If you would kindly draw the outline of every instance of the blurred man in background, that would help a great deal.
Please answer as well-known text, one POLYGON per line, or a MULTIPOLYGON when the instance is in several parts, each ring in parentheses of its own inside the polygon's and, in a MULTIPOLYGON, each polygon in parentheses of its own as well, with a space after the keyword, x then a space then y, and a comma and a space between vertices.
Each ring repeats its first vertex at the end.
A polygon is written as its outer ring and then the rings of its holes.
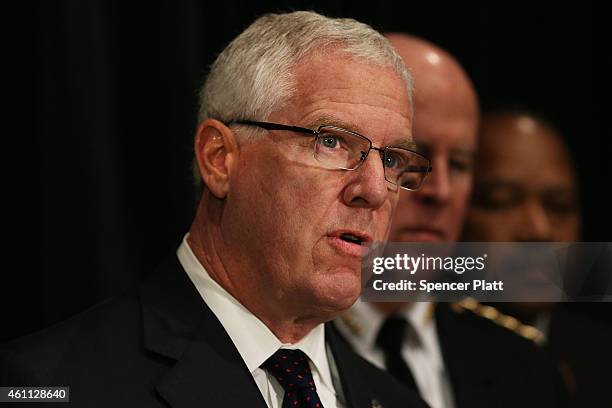
MULTIPOLYGON (((468 241, 533 242, 574 242, 580 239, 581 217, 577 177, 572 157, 559 132, 552 124, 537 115, 521 109, 504 109, 484 114, 479 136, 479 147, 475 173, 474 193, 466 221, 463 238, 468 241)), ((504 303, 496 306, 540 330, 545 347, 552 352, 569 394, 576 406, 605 407, 610 400, 607 390, 612 353, 609 349, 612 339, 609 329, 582 315, 575 313, 569 305, 546 302, 504 303)), ((592 273, 587 262, 578 268, 568 262, 565 266, 564 289, 572 297, 576 277, 584 278, 592 273), (568 276, 576 273, 581 276, 568 276)))
MULTIPOLYGON (((339 330, 356 351, 374 364, 386 369, 400 381, 416 390, 433 408, 464 407, 534 407, 557 406, 557 399, 552 366, 532 342, 509 330, 460 306, 453 309, 446 304, 420 303, 386 303, 370 304, 358 302, 336 322, 339 330)), ((415 78, 415 104, 414 137, 421 152, 431 157, 433 170, 419 191, 401 195, 392 224, 390 242, 453 242, 459 238, 472 188, 473 167, 479 118, 478 99, 472 83, 456 59, 432 43, 404 34, 387 34, 388 38, 397 49, 415 78)))
POLYGON ((516 110, 488 113, 483 118, 480 131, 478 157, 473 198, 465 226, 464 239, 474 241, 481 240, 507 242, 571 242, 579 240, 581 224, 578 186, 572 158, 558 133, 551 125, 532 114, 516 110))

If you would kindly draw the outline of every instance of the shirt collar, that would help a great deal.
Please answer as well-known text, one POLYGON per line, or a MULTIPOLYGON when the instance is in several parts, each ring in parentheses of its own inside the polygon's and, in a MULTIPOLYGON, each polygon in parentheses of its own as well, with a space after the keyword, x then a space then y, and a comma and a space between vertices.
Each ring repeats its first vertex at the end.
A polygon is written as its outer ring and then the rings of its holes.
POLYGON ((356 303, 346 312, 340 318, 337 322, 339 330, 344 334, 345 338, 352 340, 357 340, 359 344, 368 349, 374 349, 376 346, 376 338, 385 318, 384 314, 370 304, 364 302, 359 298, 356 303))
MULTIPOLYGON (((337 327, 354 346, 361 350, 372 350, 377 348, 376 341, 379 332, 386 317, 385 314, 369 303, 363 302, 359 299, 339 320, 337 327)), ((437 336, 433 311, 435 304, 431 302, 416 302, 401 310, 399 314, 408 320, 416 332, 421 346, 425 348, 427 353, 431 355, 436 366, 443 366, 437 336)))
POLYGON ((431 302, 417 302, 412 304, 409 308, 404 309, 403 315, 410 323, 416 332, 421 346, 429 357, 431 364, 438 370, 444 370, 444 365, 435 322, 435 303, 431 302))
POLYGON ((247 309, 215 281, 210 276, 192 251, 187 241, 187 233, 177 251, 179 261, 206 304, 212 311, 225 329, 251 373, 258 369, 262 364, 280 348, 299 349, 306 354, 318 372, 321 379, 330 389, 334 390, 325 345, 325 332, 323 324, 318 325, 299 341, 293 344, 284 344, 269 330, 267 326, 247 309))
POLYGON ((434 303, 428 302, 415 302, 409 307, 405 308, 402 314, 410 323, 419 335, 431 329, 434 322, 433 313, 434 303))

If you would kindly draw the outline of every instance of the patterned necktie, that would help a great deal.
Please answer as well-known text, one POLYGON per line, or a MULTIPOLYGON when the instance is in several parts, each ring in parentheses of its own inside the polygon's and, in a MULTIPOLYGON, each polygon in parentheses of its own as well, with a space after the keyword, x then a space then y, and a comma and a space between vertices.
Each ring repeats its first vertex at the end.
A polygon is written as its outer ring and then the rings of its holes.
POLYGON ((323 406, 317 393, 316 388, 309 365, 307 356, 301 350, 279 349, 260 366, 274 376, 281 385, 285 391, 282 404, 282 408, 294 408, 298 407, 317 408, 322 408, 323 406))
POLYGON ((399 381, 413 390, 418 391, 415 381, 409 368, 403 358, 401 352, 407 329, 408 323, 406 319, 395 316, 390 316, 385 321, 380 329, 376 340, 376 344, 383 352, 387 371, 399 381))

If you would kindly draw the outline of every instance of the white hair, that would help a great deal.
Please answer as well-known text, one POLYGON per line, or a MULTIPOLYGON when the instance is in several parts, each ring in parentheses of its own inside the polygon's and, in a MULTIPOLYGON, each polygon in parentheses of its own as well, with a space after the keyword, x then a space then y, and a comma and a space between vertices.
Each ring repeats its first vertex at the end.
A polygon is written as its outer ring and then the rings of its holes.
MULTIPOLYGON (((311 11, 299 11, 283 14, 267 14, 259 18, 229 44, 218 56, 213 64, 200 92, 200 101, 198 117, 199 123, 209 118, 216 119, 226 123, 243 119, 265 121, 269 115, 282 107, 297 91, 293 70, 300 60, 312 53, 334 47, 334 51, 344 53, 353 58, 394 70, 405 84, 411 111, 413 107, 412 97, 413 81, 401 58, 385 37, 366 24, 347 18, 329 18, 311 11)), ((194 182, 199 190, 203 187, 197 165, 194 161, 194 182)), ((254 127, 248 134, 255 134, 259 131, 254 127)))
POLYGON ((224 122, 245 119, 265 121, 271 113, 279 109, 296 92, 293 68, 301 59, 312 52, 334 46, 351 57, 392 69, 402 78, 405 83, 410 104, 412 108, 412 79, 402 60, 386 38, 366 24, 347 18, 329 18, 310 11, 298 11, 284 14, 268 14, 259 18, 229 44, 217 57, 201 90, 198 122, 211 118, 224 122))

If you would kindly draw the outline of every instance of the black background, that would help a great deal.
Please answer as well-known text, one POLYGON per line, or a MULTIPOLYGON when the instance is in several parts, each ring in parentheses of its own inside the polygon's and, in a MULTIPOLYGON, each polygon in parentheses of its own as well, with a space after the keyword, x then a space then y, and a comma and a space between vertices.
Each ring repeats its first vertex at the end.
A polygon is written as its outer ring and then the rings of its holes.
POLYGON ((369 3, 348 1, 327 2, 173 1, 146 2, 76 1, 45 1, 31 9, 29 36, 8 39, 35 62, 24 69, 25 80, 16 84, 23 104, 18 104, 25 118, 19 125, 19 135, 27 142, 18 155, 4 149, 4 156, 19 164, 9 167, 8 176, 20 184, 19 192, 7 195, 16 208, 5 216, 17 224, 15 231, 5 232, 11 243, 5 251, 1 340, 27 333, 65 318, 131 286, 176 248, 191 221, 194 199, 190 170, 198 88, 216 54, 257 16, 266 12, 311 9, 332 16, 357 18, 382 31, 405 31, 430 39, 456 55, 475 83, 483 108, 508 103, 524 105, 549 117, 565 134, 578 162, 585 219, 583 241, 611 241, 609 209, 610 144, 610 21, 603 9, 588 2, 545 4, 530 2, 458 2, 386 1, 369 3))

